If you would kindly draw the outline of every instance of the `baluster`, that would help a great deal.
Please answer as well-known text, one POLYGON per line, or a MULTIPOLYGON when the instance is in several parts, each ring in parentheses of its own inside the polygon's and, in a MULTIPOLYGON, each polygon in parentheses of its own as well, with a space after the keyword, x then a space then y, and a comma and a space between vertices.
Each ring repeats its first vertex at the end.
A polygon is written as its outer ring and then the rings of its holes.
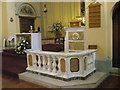
POLYGON ((36 62, 36 57, 35 56, 37 55, 33 54, 32 57, 33 55, 33 67, 36 68, 37 66, 36 64, 37 60, 36 62))
POLYGON ((38 55, 38 59, 39 69, 41 69, 41 62, 40 55, 38 55))
POLYGON ((95 64, 96 54, 95 52, 93 53, 92 54, 93 64, 93 68, 95 68, 95 64))
POLYGON ((51 55, 50 60, 50 72, 54 71, 53 70, 53 57, 51 55))
POLYGON ((53 72, 56 73, 57 72, 56 67, 56 60, 54 55, 53 58, 53 72))
POLYGON ((51 71, 51 67, 50 56, 48 56, 48 61, 47 64, 49 73, 51 71))
POLYGON ((41 55, 40 57, 41 65, 40 63, 41 69, 42 71, 43 67, 43 55, 41 55))
POLYGON ((46 56, 42 55, 43 59, 43 70, 46 70, 46 66, 45 57, 46 56))
POLYGON ((61 58, 58 58, 58 73, 61 73, 61 66, 60 62, 61 58))
POLYGON ((48 56, 46 54, 45 59, 45 66, 46 64, 45 68, 47 71, 48 67, 48 56))

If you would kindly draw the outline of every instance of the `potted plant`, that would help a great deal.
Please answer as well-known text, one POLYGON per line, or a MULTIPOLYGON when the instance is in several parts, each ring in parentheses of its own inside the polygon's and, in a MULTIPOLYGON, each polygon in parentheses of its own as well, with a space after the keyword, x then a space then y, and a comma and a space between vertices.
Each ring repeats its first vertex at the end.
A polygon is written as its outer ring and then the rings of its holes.
POLYGON ((53 24, 51 28, 51 33, 54 33, 56 37, 61 37, 62 35, 62 34, 64 27, 61 22, 56 22, 58 23, 53 23, 53 24))

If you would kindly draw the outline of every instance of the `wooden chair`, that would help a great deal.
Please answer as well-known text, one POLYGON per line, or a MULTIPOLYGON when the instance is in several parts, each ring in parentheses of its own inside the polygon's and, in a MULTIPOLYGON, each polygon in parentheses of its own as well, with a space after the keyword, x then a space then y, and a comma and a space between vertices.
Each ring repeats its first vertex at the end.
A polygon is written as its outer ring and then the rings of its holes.
POLYGON ((60 48, 64 50, 64 37, 56 37, 55 40, 55 44, 57 47, 59 43, 60 48))

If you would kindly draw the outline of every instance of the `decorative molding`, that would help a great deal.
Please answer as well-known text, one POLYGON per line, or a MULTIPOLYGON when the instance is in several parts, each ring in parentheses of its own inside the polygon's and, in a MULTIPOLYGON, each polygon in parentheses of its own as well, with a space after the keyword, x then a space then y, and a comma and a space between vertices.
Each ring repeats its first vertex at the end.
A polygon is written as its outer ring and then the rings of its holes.
POLYGON ((22 3, 18 2, 15 4, 16 12, 15 10, 16 15, 20 16, 29 17, 36 17, 37 15, 35 10, 31 4, 27 3, 22 3))
POLYGON ((69 53, 61 52, 56 53, 56 52, 40 51, 35 50, 37 51, 32 50, 32 51, 27 52, 27 66, 26 70, 33 72, 40 73, 48 75, 57 77, 62 78, 69 79, 75 77, 80 77, 84 79, 89 75, 95 71, 96 70, 95 65, 96 50, 87 50, 79 52, 73 52, 69 53), (29 59, 29 55, 32 55, 32 60, 33 64, 34 65, 30 66, 31 61, 29 59), (86 60, 86 62, 84 62, 84 58, 85 56, 87 57, 86 60), (84 68, 85 65, 85 70, 84 68))
POLYGON ((70 61, 70 68, 71 72, 78 72, 79 70, 79 59, 77 58, 71 58, 70 61))
POLYGON ((60 61, 61 66, 61 70, 62 72, 66 72, 66 66, 65 59, 63 57, 60 61))

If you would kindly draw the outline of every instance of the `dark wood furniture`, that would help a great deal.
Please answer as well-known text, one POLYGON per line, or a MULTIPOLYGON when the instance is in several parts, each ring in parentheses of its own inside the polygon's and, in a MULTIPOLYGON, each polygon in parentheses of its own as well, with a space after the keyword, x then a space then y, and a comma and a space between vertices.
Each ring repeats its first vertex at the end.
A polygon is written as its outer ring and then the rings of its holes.
POLYGON ((88 49, 98 49, 98 46, 96 45, 88 45, 88 49))
POLYGON ((2 71, 6 73, 15 77, 18 77, 18 74, 23 72, 26 71, 27 63, 27 56, 25 55, 17 55, 14 50, 15 49, 7 49, 2 52, 4 53, 0 53, 0 57, 2 58, 2 71))
POLYGON ((55 43, 56 47, 62 48, 61 49, 61 51, 64 51, 64 37, 56 37, 55 39, 55 43))
POLYGON ((64 44, 64 37, 56 37, 55 40, 55 44, 64 44))

